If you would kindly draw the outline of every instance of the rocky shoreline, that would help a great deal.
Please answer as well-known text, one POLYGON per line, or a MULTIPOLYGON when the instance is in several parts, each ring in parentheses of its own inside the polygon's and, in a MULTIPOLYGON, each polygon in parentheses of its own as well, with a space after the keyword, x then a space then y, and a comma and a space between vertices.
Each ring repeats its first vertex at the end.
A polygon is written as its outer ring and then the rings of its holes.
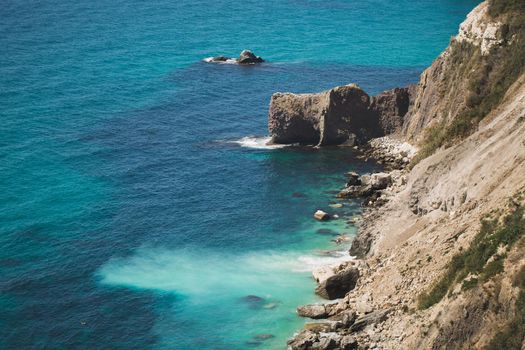
MULTIPOLYGON (((361 333, 362 329, 373 327, 387 320, 390 313, 395 312, 393 307, 375 309, 367 298, 358 300, 353 297, 351 291, 364 288, 371 269, 367 260, 355 258, 346 262, 321 267, 313 271, 312 275, 317 284, 315 292, 324 299, 333 300, 326 303, 298 306, 297 311, 298 315, 312 320, 288 342, 288 348, 294 350, 305 350, 309 349, 324 350, 340 349, 345 350, 363 348, 358 344, 369 344, 370 337, 361 333)), ((360 175, 354 172, 346 173, 348 180, 346 187, 341 190, 337 197, 342 198, 356 198, 363 199, 364 210, 360 222, 360 231, 367 226, 368 221, 376 216, 378 208, 385 204, 391 196, 399 191, 406 182, 405 173, 409 161, 404 161, 403 158, 412 158, 417 152, 415 148, 409 144, 389 137, 383 137, 371 140, 361 149, 363 157, 371 158, 390 167, 388 172, 384 172, 360 175)), ((363 240, 364 236, 358 235, 354 241, 349 253, 353 256, 363 257, 370 245, 363 240)))
MULTIPOLYGON (((337 195, 341 198, 362 198, 364 208, 349 254, 355 258, 347 262, 321 268, 312 274, 317 283, 316 293, 326 299, 327 303, 299 306, 297 313, 312 320, 287 343, 290 350, 388 349, 525 349, 525 260, 522 255, 525 244, 525 101, 525 78, 523 50, 525 9, 505 0, 485 0, 470 13, 449 45, 421 75, 418 84, 370 96, 353 83, 316 94, 273 94, 269 111, 269 130, 274 143, 295 143, 322 146, 335 145, 353 147, 362 152, 362 157, 376 160, 386 170, 373 174, 347 173, 347 184, 337 195)), ((317 213, 320 220, 330 218, 322 213, 317 213)))

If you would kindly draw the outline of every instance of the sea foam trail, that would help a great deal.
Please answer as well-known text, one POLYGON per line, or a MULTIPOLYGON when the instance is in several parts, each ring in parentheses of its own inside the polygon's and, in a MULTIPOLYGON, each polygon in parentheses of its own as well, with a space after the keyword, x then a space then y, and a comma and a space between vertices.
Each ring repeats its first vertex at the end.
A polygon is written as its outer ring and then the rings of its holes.
POLYGON ((207 250, 190 250, 186 249, 174 250, 151 248, 142 248, 134 256, 127 258, 112 259, 97 272, 102 284, 182 294, 189 297, 201 297, 209 294, 227 299, 240 297, 253 294, 283 298, 290 290, 312 288, 303 282, 315 268, 325 265, 329 265, 351 259, 345 251, 329 256, 320 256, 270 251, 263 251, 237 254, 229 253, 219 253, 207 250))
POLYGON ((248 148, 261 149, 277 149, 289 146, 290 145, 275 144, 271 144, 271 137, 267 136, 262 137, 252 136, 247 136, 240 139, 226 142, 236 144, 242 147, 248 148))

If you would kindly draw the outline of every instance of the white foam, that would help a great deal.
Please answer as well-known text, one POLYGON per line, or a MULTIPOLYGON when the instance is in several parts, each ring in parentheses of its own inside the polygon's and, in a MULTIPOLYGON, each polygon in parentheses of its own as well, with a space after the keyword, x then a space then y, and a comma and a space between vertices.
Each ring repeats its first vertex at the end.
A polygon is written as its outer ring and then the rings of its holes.
POLYGON ((261 149, 277 149, 285 147, 290 145, 274 144, 270 144, 271 137, 267 136, 261 137, 251 136, 247 136, 238 140, 228 141, 226 142, 237 144, 242 147, 248 148, 261 149))
POLYGON ((208 58, 204 58, 203 61, 209 63, 227 64, 237 64, 237 63, 236 59, 231 58, 226 60, 227 61, 214 61, 214 57, 206 57, 208 58))
POLYGON ((172 250, 153 248, 142 248, 129 258, 112 259, 99 270, 97 274, 103 284, 150 290, 156 290, 166 292, 176 292, 191 296, 200 296, 213 294, 217 297, 229 297, 233 294, 238 296, 251 294, 264 295, 277 295, 300 289, 311 290, 309 286, 304 284, 304 276, 320 266, 338 263, 352 259, 345 250, 330 256, 303 255, 293 252, 279 252, 270 250, 236 254, 230 253, 222 253, 205 249, 193 250, 180 249, 172 250))
POLYGON ((295 271, 310 272, 321 267, 330 266, 335 266, 347 261, 353 260, 354 258, 350 256, 346 250, 340 251, 335 251, 329 256, 314 256, 310 255, 306 256, 300 256, 298 260, 301 264, 299 269, 295 271))

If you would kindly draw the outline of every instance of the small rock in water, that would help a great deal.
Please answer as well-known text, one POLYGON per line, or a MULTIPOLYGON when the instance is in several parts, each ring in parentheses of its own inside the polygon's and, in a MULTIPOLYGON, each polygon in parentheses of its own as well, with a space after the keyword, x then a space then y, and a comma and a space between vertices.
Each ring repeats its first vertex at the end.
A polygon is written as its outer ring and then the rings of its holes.
POLYGON ((243 50, 240 54, 239 59, 238 57, 237 62, 240 64, 250 64, 261 63, 265 61, 260 57, 255 55, 252 51, 248 50, 243 50))
POLYGON ((323 221, 329 220, 330 216, 329 214, 321 210, 317 210, 314 214, 314 217, 316 220, 323 221))
POLYGON ((335 203, 328 205, 333 208, 342 208, 343 206, 343 204, 341 203, 335 203))
POLYGON ((255 64, 265 62, 261 57, 255 55, 252 51, 248 50, 243 50, 240 54, 238 58, 233 58, 227 57, 222 55, 205 59, 206 62, 219 63, 236 63, 242 65, 255 64))
POLYGON ((337 236, 335 239, 331 240, 334 241, 336 244, 340 244, 344 242, 349 241, 349 237, 345 235, 341 235, 337 236))

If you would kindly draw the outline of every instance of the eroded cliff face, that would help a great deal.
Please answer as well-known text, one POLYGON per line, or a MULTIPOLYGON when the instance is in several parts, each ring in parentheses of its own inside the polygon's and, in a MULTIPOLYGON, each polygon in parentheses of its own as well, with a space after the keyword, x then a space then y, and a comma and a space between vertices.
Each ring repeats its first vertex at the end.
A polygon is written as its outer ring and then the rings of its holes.
POLYGON ((430 67, 423 72, 416 89, 410 110, 405 119, 403 127, 403 132, 407 139, 416 142, 420 139, 423 130, 432 123, 442 122, 449 123, 468 110, 473 78, 482 68, 484 57, 491 55, 491 50, 497 50, 504 42, 503 24, 490 17, 488 13, 488 2, 483 2, 470 13, 460 27, 459 34, 452 39, 449 46, 433 63, 430 67))
POLYGON ((323 146, 328 145, 337 145, 345 143, 364 142, 371 138, 383 136, 400 130, 409 107, 409 97, 411 90, 407 88, 397 88, 372 97, 354 84, 334 88, 328 91, 316 94, 303 94, 277 93, 272 96, 269 111, 269 130, 273 142, 285 144, 297 143, 323 146))
MULTIPOLYGON (((389 319, 360 333, 354 333, 364 345, 374 343, 377 349, 485 349, 498 332, 504 329, 517 312, 516 303, 520 290, 513 282, 525 262, 522 252, 525 241, 525 228, 521 223, 518 242, 512 245, 504 243, 489 260, 502 259, 503 269, 490 278, 484 279, 477 275, 465 276, 451 282, 442 298, 429 308, 421 310, 420 301, 424 293, 432 290, 450 268, 453 258, 468 250, 480 231, 482 219, 488 215, 500 212, 503 218, 513 207, 525 205, 525 75, 515 83, 501 106, 478 131, 462 142, 427 158, 406 174, 407 185, 392 186, 388 204, 366 216, 353 252, 365 258, 367 266, 357 289, 349 293, 343 303, 349 309, 355 309, 359 303, 366 303, 371 310, 389 310, 389 319), (465 290, 464 284, 471 278, 476 278, 476 285, 465 290)), ((524 339, 517 339, 520 346, 524 339)))
MULTIPOLYGON (((295 342, 289 344, 294 349, 341 349, 523 349, 525 345, 525 218, 523 209, 525 205, 525 74, 521 73, 470 135, 456 140, 446 148, 442 147, 410 169, 392 173, 392 185, 381 192, 387 204, 365 212, 351 250, 359 258, 352 263, 359 268, 358 285, 335 304, 325 306, 329 327, 321 332, 311 327, 299 334, 295 342)), ((402 119, 402 132, 406 140, 418 142, 435 123, 451 124, 472 107, 470 99, 473 86, 469 74, 485 60, 495 60, 509 41, 500 40, 499 33, 505 25, 488 16, 488 3, 481 3, 469 16, 448 49, 422 74, 420 82, 411 95, 409 110, 402 119)))

